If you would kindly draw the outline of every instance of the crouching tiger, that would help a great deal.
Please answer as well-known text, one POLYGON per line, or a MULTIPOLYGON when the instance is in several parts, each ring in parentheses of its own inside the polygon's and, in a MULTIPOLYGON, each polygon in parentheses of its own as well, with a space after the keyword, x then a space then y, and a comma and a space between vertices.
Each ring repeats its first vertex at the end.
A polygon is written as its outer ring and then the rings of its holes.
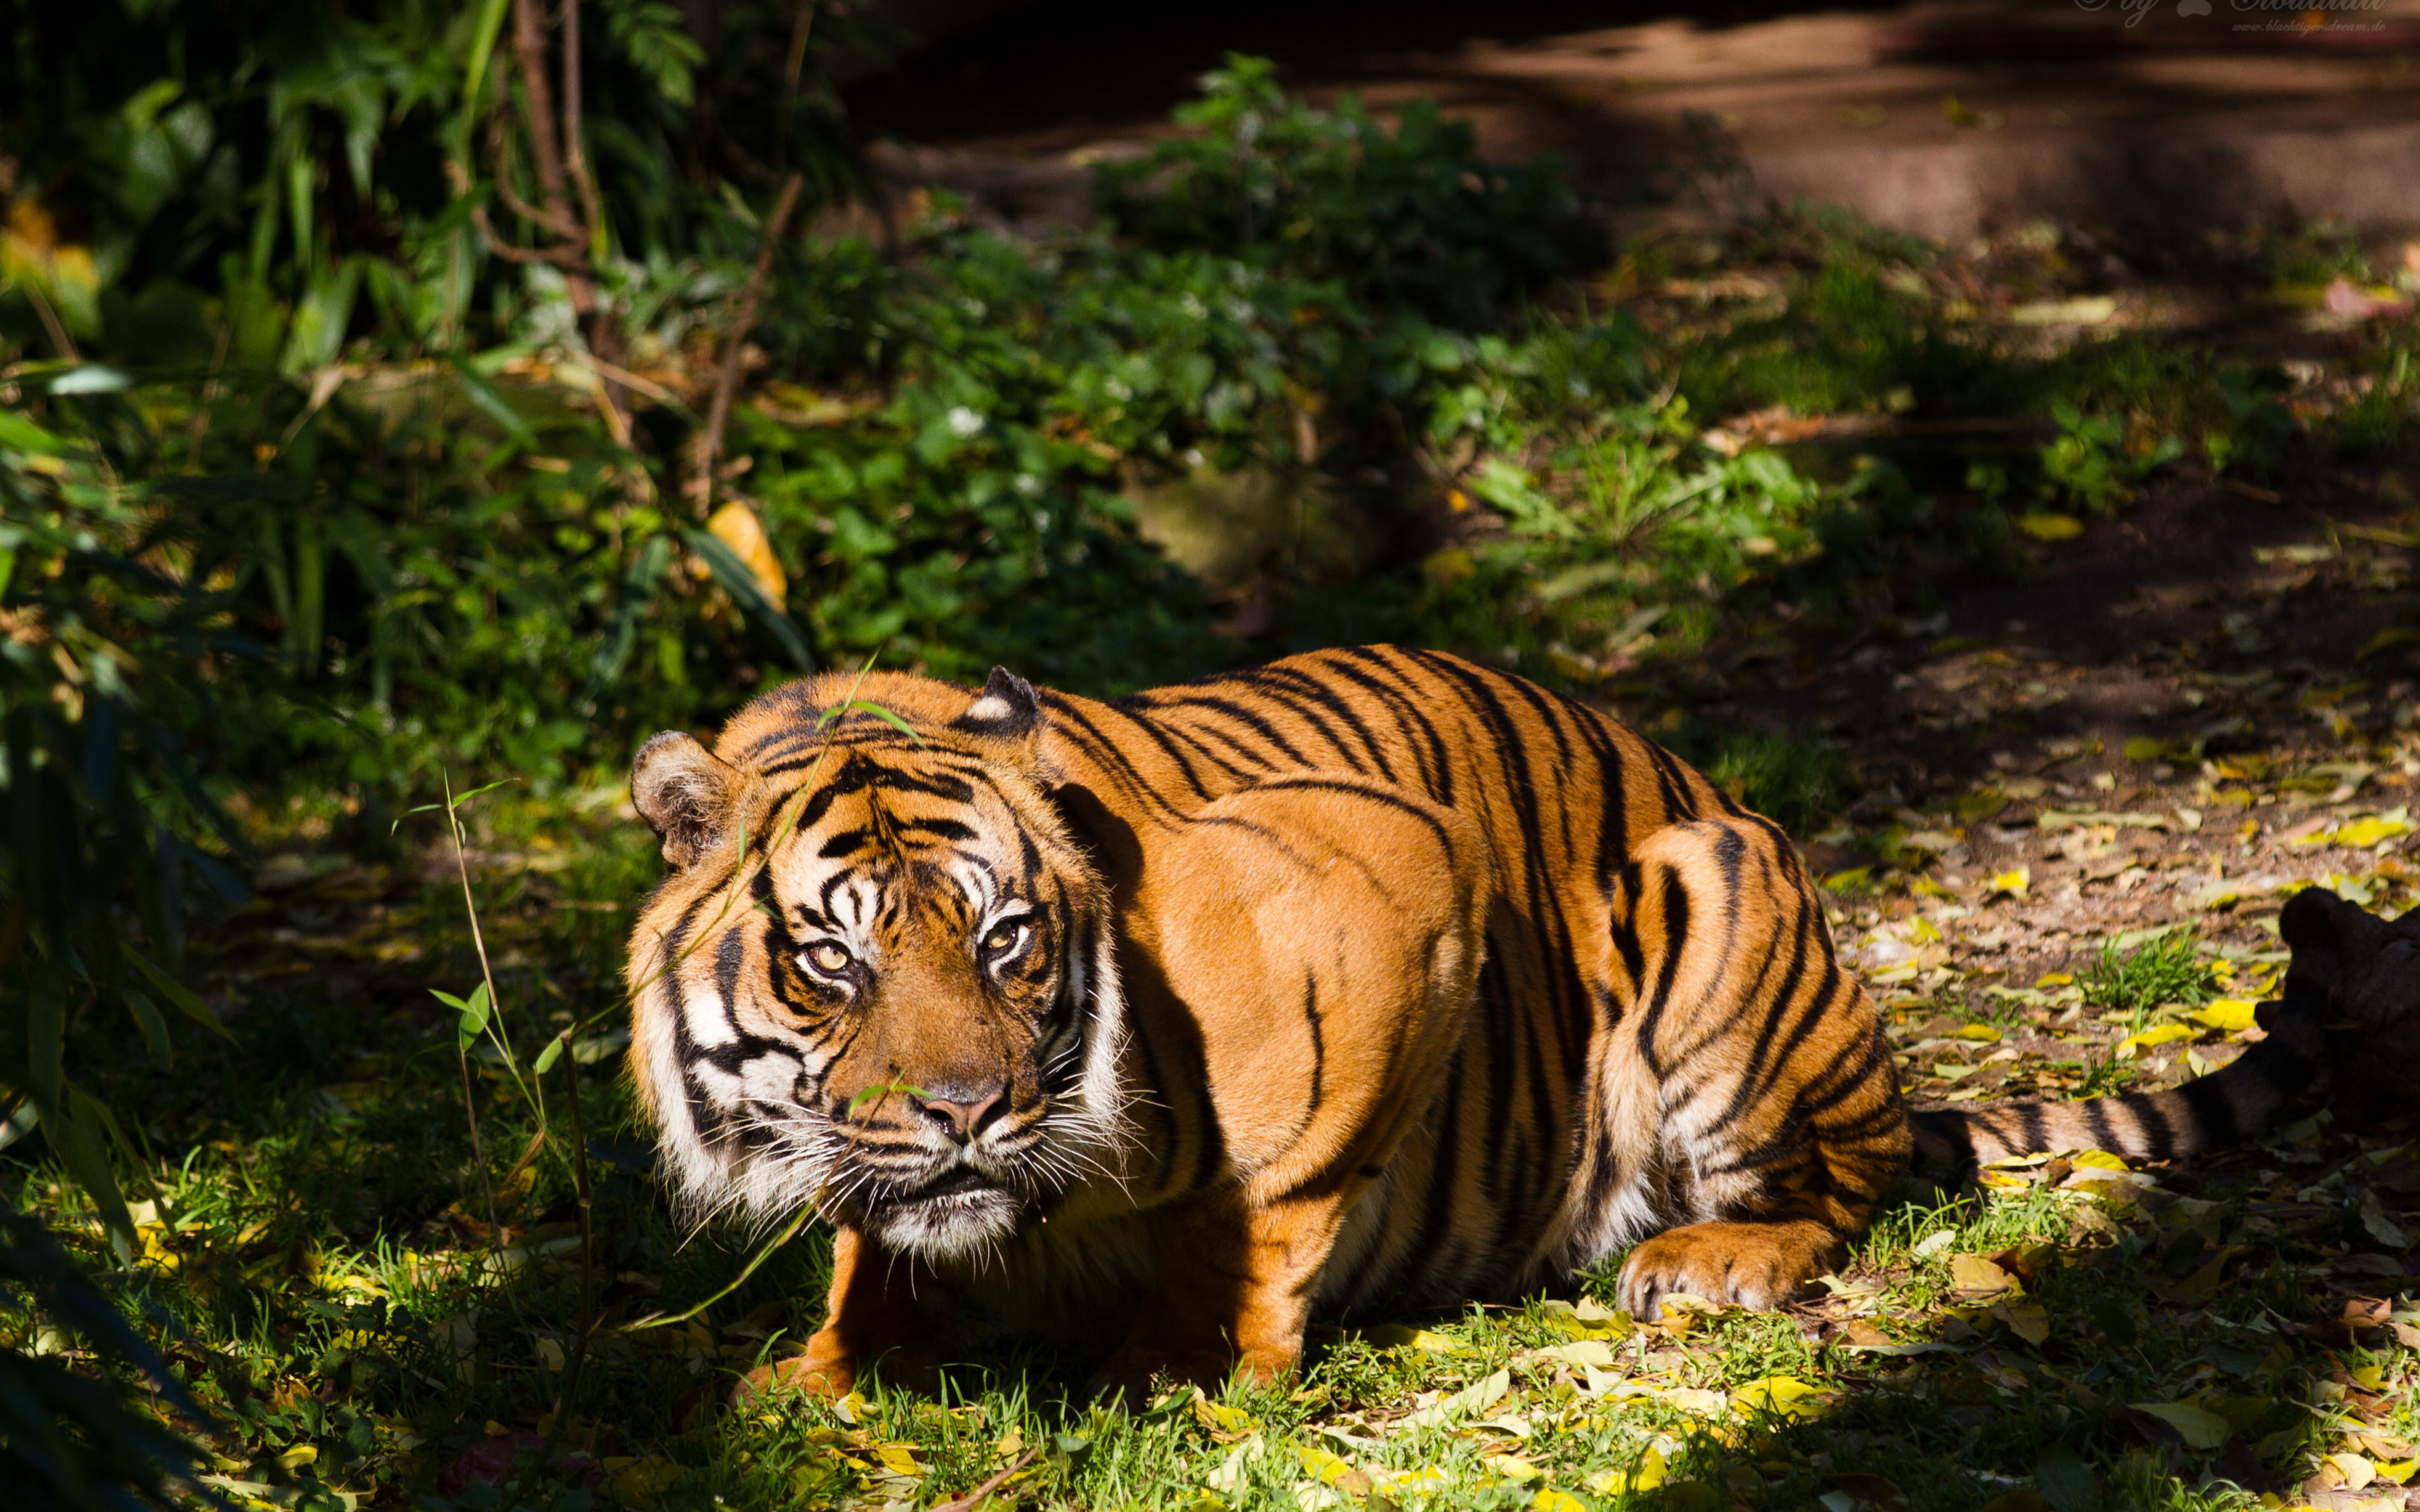
POLYGON ((2317 1017, 2299 1009, 2236 1063, 2178 1090, 2086 1103, 1910 1115, 1871 999, 1838 963, 1815 896, 1788 839, 1682 762, 1605 715, 1509 674, 1433 652, 1380 647, 1323 652, 1108 702, 1041 691, 998 670, 979 693, 908 675, 810 677, 766 695, 731 719, 712 751, 684 734, 658 734, 637 755, 631 791, 671 869, 632 938, 633 1071, 673 1183, 694 1214, 732 1209, 769 1222, 811 1205, 836 1231, 827 1321, 777 1380, 839 1394, 878 1361, 894 1381, 930 1373, 962 1299, 1016 1326, 1099 1343, 1109 1385, 1288 1372, 1314 1312, 1512 1296, 1625 1250, 1620 1302, 1645 1317, 1671 1291, 1768 1308, 1834 1265, 1919 1148, 1938 1165, 2065 1147, 2166 1157, 2252 1132, 2312 1073, 2317 1017))

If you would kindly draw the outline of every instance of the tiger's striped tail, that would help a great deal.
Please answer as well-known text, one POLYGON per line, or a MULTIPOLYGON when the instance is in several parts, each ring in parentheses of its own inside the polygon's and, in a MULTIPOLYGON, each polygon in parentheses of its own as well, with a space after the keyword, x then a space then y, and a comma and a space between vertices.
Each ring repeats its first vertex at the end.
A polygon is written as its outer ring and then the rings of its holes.
POLYGON ((2322 1064, 2327 992, 2289 976, 2284 999, 2259 1004, 2256 1020, 2267 1035, 2226 1066, 2172 1089, 2059 1103, 2027 1102, 1973 1110, 1935 1110, 1913 1114, 1917 1174, 1936 1180, 1963 1180, 1988 1163, 2025 1154, 2095 1149, 2134 1159, 2163 1160, 2224 1147, 2261 1134, 2278 1111, 2311 1084, 2322 1064))

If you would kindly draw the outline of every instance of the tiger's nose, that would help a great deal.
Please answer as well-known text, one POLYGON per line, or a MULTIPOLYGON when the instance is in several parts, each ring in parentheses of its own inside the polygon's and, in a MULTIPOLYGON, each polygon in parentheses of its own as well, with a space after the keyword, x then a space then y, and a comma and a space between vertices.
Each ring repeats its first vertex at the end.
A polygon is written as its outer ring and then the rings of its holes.
POLYGON ((987 1122, 1002 1109, 1005 1088, 1001 1086, 964 1102, 933 1096, 913 1097, 910 1101, 923 1112, 937 1121, 953 1139, 961 1144, 970 1143, 987 1122))

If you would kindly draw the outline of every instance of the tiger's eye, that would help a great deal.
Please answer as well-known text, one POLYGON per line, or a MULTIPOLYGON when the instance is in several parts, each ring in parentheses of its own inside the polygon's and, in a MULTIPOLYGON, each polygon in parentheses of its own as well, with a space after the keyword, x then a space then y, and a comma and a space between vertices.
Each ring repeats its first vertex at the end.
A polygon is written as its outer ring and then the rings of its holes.
POLYGON ((805 953, 811 964, 817 969, 826 973, 836 974, 845 969, 851 959, 847 951, 837 945, 827 942, 811 947, 805 953))

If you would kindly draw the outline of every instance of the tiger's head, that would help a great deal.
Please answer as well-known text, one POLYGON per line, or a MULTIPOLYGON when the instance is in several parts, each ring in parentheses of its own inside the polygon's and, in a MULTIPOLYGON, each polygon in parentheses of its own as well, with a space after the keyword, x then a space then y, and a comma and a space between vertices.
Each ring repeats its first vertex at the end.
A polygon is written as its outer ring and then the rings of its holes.
POLYGON ((1117 1067, 1124 1031, 1106 889, 1053 806, 1040 746, 1043 710, 1032 687, 997 669, 980 694, 909 675, 805 678, 756 701, 729 721, 712 751, 684 733, 658 733, 638 751, 631 780, 632 803, 660 839, 669 873, 640 917, 627 964, 633 1004, 632 1069, 673 1181, 693 1217, 731 1209, 769 1223, 810 1204, 896 1248, 941 1262, 982 1258, 1085 1173, 1104 1170, 1123 1127, 1117 1067))

